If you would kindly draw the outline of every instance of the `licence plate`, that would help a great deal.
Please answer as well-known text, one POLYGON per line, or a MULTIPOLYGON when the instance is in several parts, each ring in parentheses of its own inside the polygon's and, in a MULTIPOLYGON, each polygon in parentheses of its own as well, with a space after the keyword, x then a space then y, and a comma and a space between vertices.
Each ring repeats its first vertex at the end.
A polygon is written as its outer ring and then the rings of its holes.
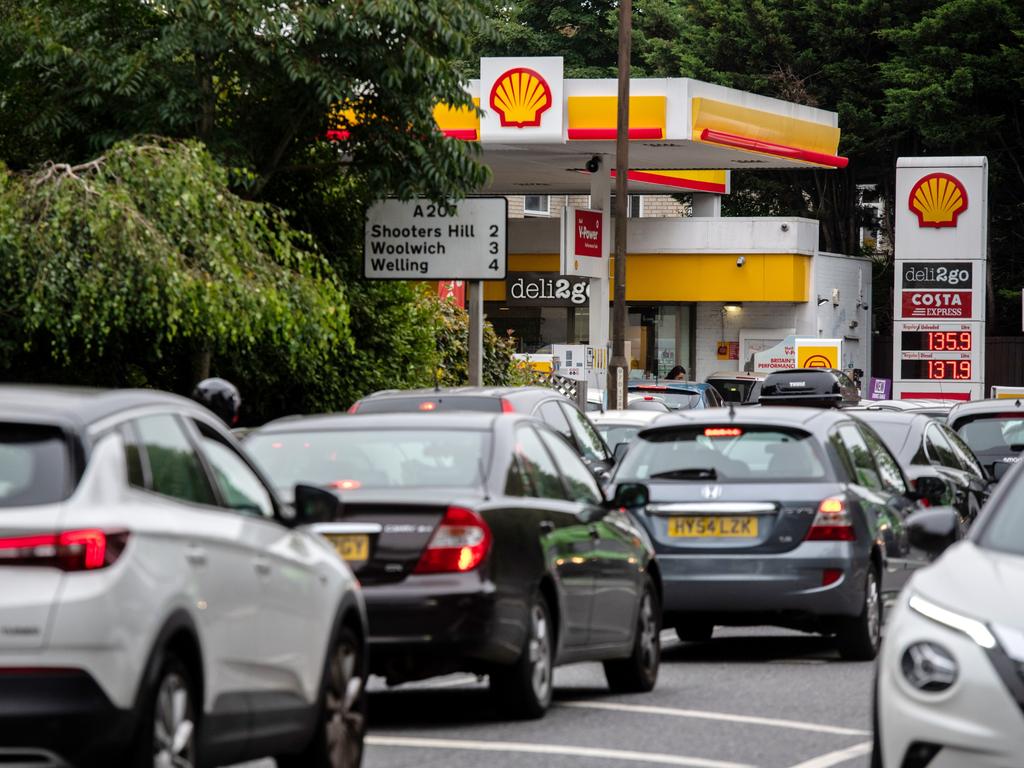
POLYGON ((750 538, 758 536, 758 518, 754 516, 687 516, 669 518, 668 525, 668 535, 674 537, 722 537, 750 538))
POLYGON ((369 554, 369 536, 365 534, 332 534, 327 536, 334 546, 339 556, 348 561, 367 561, 369 554))

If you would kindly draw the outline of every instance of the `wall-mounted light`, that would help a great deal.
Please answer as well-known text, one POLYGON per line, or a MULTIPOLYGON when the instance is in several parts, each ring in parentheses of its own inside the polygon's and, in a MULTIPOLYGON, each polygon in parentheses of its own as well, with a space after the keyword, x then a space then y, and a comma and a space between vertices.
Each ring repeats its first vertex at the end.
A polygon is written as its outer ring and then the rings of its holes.
POLYGON ((728 302, 723 305, 724 310, 727 312, 736 312, 741 311, 743 306, 741 302, 728 302))

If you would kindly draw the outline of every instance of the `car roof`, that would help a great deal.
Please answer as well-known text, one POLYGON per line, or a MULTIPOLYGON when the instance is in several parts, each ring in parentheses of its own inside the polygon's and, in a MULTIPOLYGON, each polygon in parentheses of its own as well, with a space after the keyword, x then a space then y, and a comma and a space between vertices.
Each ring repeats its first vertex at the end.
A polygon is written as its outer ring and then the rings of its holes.
POLYGON ((854 411, 857 418, 869 423, 891 423, 911 425, 918 423, 923 424, 936 423, 928 415, 911 411, 900 411, 881 409, 876 410, 858 409, 848 409, 854 411))
POLYGON ((852 421, 852 415, 843 409, 821 408, 794 406, 761 406, 756 408, 716 408, 661 414, 662 419, 643 431, 669 429, 700 424, 721 424, 732 423, 758 425, 774 425, 797 428, 812 432, 816 430, 827 430, 836 424, 852 421))
POLYGON ((681 389, 696 389, 702 391, 712 387, 711 383, 705 382, 701 382, 677 380, 659 380, 655 381, 641 380, 629 381, 627 388, 636 387, 664 387, 668 389, 678 388, 681 389))
POLYGON ((492 387, 474 386, 460 386, 454 387, 381 390, 367 395, 362 399, 371 398, 396 397, 426 397, 444 395, 451 395, 489 397, 503 397, 527 394, 539 394, 555 395, 562 394, 551 388, 535 386, 496 386, 492 387))
POLYGON ((754 381, 763 380, 767 375, 767 373, 727 371, 721 371, 710 374, 707 378, 708 380, 715 379, 735 380, 746 381, 754 381))
POLYGON ((0 419, 22 422, 28 421, 57 424, 70 428, 79 429, 129 409, 155 405, 170 405, 198 410, 202 410, 194 401, 174 394, 152 389, 109 389, 50 385, 0 384, 0 419))
POLYGON ((646 425, 658 418, 669 414, 663 411, 627 410, 610 410, 599 413, 591 413, 587 415, 595 425, 606 424, 646 425))
POLYGON ((471 411, 447 411, 449 412, 360 414, 335 413, 286 417, 272 421, 253 431, 248 437, 259 434, 307 431, 324 431, 358 429, 365 430, 403 428, 416 429, 434 428, 443 429, 491 430, 499 418, 536 421, 524 414, 507 414, 471 411))
POLYGON ((968 416, 990 413, 999 413, 1019 411, 1024 418, 1024 397, 1018 398, 990 399, 970 401, 956 404, 950 409, 948 420, 951 424, 958 419, 968 416))

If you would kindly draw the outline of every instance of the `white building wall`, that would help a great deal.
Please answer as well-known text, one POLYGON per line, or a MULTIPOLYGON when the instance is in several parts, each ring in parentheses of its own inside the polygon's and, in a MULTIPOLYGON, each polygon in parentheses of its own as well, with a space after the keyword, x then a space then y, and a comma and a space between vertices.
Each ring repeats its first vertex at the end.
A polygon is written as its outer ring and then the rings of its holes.
POLYGON ((818 335, 828 338, 840 338, 844 339, 843 368, 861 368, 865 373, 865 382, 870 375, 872 319, 872 312, 876 309, 872 302, 872 261, 866 258, 819 252, 813 260, 811 283, 814 288, 810 305, 814 306, 817 313, 818 335), (818 307, 815 297, 827 298, 828 302, 818 307), (838 304, 833 304, 833 292, 837 288, 839 292, 838 304))

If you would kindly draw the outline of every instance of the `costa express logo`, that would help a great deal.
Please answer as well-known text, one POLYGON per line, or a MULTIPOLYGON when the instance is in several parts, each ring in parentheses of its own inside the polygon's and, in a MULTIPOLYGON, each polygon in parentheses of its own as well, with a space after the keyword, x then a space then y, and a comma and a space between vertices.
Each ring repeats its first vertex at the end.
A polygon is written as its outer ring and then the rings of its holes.
POLYGON ((932 173, 920 178, 910 191, 908 203, 909 209, 917 216, 920 227, 956 227, 958 215, 968 208, 968 197, 964 185, 955 177, 946 173, 932 173))
POLYGON ((502 127, 538 127, 541 123, 541 115, 552 106, 552 92, 550 86, 541 74, 532 69, 520 67, 508 70, 495 80, 490 93, 489 101, 490 107, 498 113, 502 127))

